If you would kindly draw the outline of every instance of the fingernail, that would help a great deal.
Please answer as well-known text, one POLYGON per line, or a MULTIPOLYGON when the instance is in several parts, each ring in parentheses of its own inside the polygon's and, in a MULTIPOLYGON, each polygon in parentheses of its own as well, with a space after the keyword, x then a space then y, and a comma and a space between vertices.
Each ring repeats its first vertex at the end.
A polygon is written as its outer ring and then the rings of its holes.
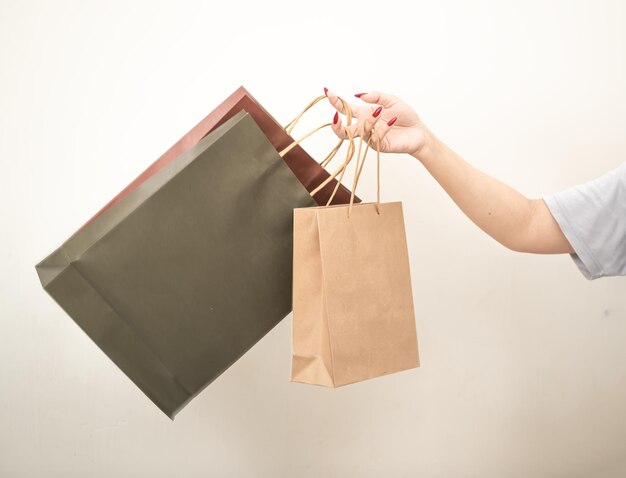
POLYGON ((338 112, 336 112, 333 119, 333 124, 337 124, 339 117, 338 112))
POLYGON ((328 92, 328 88, 324 87, 324 93, 326 96, 328 92))
POLYGON ((360 93, 353 95, 358 98, 362 98, 360 97, 364 95, 368 93, 360 93))
POLYGON ((373 116, 374 117, 378 117, 380 114, 382 110, 382 106, 380 106, 374 111, 373 116))
POLYGON ((387 124, 389 126, 393 126, 393 124, 397 121, 397 117, 395 117, 391 119, 387 124))

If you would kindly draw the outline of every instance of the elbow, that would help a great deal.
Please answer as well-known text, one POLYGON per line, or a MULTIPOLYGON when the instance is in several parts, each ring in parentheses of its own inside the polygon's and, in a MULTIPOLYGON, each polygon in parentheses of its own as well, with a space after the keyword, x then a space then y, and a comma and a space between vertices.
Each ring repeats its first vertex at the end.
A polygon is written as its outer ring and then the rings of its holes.
POLYGON ((532 247, 532 245, 524 241, 513 241, 502 245, 504 245, 507 249, 508 249, 514 252, 523 253, 533 252, 532 247))
POLYGON ((526 199, 524 205, 517 212, 511 221, 511 227, 509 227, 507 233, 501 242, 506 248, 514 252, 525 253, 537 252, 538 244, 537 224, 538 206, 535 200, 526 199))
POLYGON ((572 252, 571 246, 567 240, 542 199, 529 199, 526 206, 523 211, 510 229, 505 240, 501 241, 504 246, 515 252, 546 254, 557 253, 572 252))

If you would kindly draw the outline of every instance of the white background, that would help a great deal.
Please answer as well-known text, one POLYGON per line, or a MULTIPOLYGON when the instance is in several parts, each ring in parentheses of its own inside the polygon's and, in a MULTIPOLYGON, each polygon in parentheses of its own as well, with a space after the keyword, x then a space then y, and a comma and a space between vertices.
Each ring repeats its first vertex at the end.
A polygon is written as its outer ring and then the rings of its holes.
MULTIPOLYGON (((285 320, 170 422, 43 291, 33 267, 241 83, 277 118, 285 123, 326 86, 344 96, 376 89, 394 93, 413 105, 431 129, 473 164, 535 198, 599 176, 626 158, 626 3, 618 1, 554 2, 241 2, 77 1, 33 2, 0 0, 0 245, 0 477, 383 477, 626 477, 626 283, 623 277, 587 282, 568 256, 536 256, 511 253, 482 233, 464 217, 418 162, 402 155, 383 158, 383 199, 404 201, 422 368, 334 390, 289 383, 291 316, 285 320)), ((305 145, 318 158, 335 142, 327 131, 305 145)), ((309 126, 332 118, 333 110, 323 104, 308 118, 309 126)), ((360 196, 374 199, 372 168, 365 172, 360 196)))

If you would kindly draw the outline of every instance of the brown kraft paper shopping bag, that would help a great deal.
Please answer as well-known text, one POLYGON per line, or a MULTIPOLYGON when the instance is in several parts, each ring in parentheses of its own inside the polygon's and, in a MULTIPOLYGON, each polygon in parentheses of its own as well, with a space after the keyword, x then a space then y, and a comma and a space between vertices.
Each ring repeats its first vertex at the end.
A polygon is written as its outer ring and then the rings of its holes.
MULTIPOLYGON (((296 208, 294 214, 292 367, 291 381, 335 387, 395 372, 418 367, 419 361, 408 253, 401 202, 382 203, 378 202, 322 207, 296 208)), ((361 143, 355 169, 354 192, 367 152, 360 159, 361 143)))

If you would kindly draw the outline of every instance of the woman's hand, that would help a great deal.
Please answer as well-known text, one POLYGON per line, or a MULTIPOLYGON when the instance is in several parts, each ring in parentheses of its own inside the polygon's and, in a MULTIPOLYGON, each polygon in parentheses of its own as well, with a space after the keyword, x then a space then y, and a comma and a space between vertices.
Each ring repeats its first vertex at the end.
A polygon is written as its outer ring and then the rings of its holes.
POLYGON ((355 136, 362 136, 364 140, 369 141, 372 148, 376 145, 376 133, 380 137, 380 152, 393 153, 407 153, 417 157, 424 147, 429 133, 427 129, 413 109, 397 97, 379 92, 362 93, 354 95, 366 104, 350 104, 353 116, 357 119, 357 123, 349 126, 343 126, 339 113, 345 114, 343 104, 335 94, 325 88, 325 92, 331 105, 339 112, 334 115, 332 127, 337 136, 342 139, 348 139, 348 132, 355 136))

